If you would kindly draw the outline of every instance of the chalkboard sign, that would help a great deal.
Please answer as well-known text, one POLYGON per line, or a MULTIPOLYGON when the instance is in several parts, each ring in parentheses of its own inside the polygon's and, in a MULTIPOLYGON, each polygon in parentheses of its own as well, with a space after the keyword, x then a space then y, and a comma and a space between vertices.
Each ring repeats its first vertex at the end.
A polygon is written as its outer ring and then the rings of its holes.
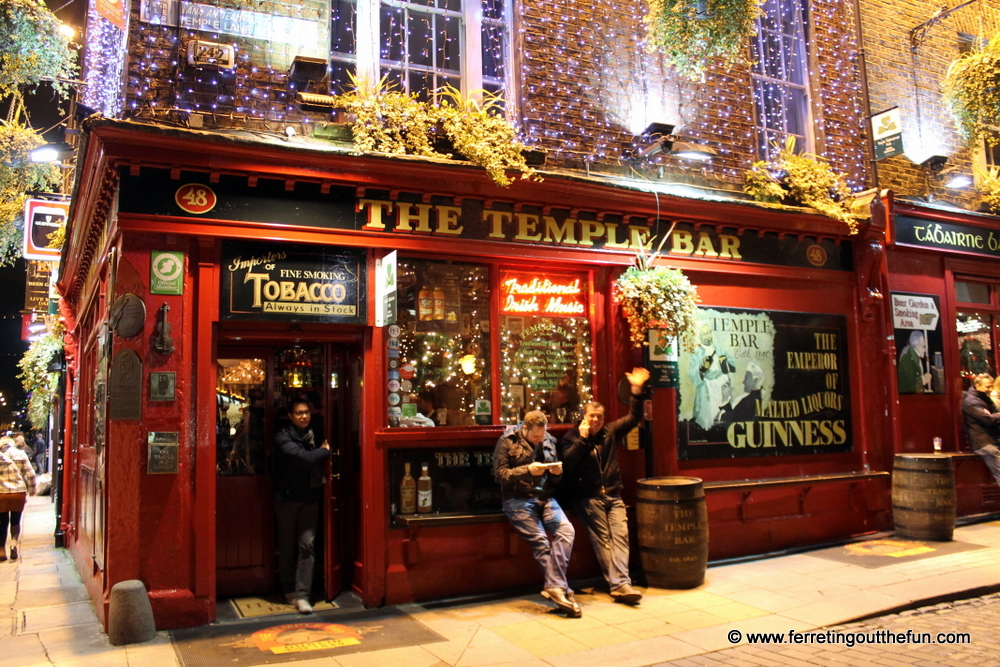
POLYGON ((513 414, 539 409, 545 412, 553 423, 569 423, 582 404, 590 399, 590 391, 592 354, 589 342, 589 321, 584 318, 522 318, 503 317, 503 349, 504 415, 510 413, 509 421, 515 421, 513 414))

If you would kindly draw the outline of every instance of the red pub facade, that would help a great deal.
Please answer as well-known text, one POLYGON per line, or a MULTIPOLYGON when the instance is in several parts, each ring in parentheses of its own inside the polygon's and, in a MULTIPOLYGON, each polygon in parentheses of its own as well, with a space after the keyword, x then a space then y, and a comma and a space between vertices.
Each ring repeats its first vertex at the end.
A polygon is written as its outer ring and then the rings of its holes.
MULTIPOLYGON (((741 174, 774 141, 794 134, 860 186, 867 180, 853 10, 847 3, 768 1, 771 41, 754 42, 759 64, 790 54, 808 60, 811 81, 782 83, 745 65, 709 72, 702 84, 681 85, 663 62, 642 50, 642 7, 599 3, 585 10, 533 0, 518 4, 483 2, 486 34, 503 37, 472 59, 483 87, 504 90, 528 144, 549 154, 542 179, 500 188, 482 170, 457 160, 368 153, 318 137, 322 119, 292 103, 290 51, 275 35, 236 34, 246 22, 200 24, 170 3, 133 3, 124 27, 92 14, 87 77, 96 81, 86 101, 106 115, 85 120, 67 244, 58 278, 68 330, 68 397, 62 531, 100 615, 105 621, 112 585, 133 578, 145 582, 160 629, 211 623, 220 599, 276 591, 270 464, 272 440, 292 401, 306 400, 334 450, 323 507, 318 581, 327 600, 352 589, 368 607, 530 586, 541 581, 529 550, 504 519, 491 469, 495 440, 532 408, 544 410, 557 437, 566 432, 587 400, 604 402, 610 418, 624 414, 620 380, 636 364, 654 369, 645 422, 619 451, 626 503, 634 504, 637 479, 653 476, 690 476, 704 479, 709 517, 709 557, 716 560, 811 545, 891 528, 889 474, 899 438, 890 290, 931 292, 911 281, 890 282, 891 198, 877 199, 854 235, 845 224, 808 209, 756 204, 740 194, 741 174), (652 252, 670 229, 661 261, 684 271, 701 296, 698 330, 684 346, 651 335, 649 348, 634 348, 612 290, 640 247, 652 252), (662 113, 689 138, 719 147, 714 161, 692 167, 667 154, 644 153, 642 127, 662 113), (788 128, 793 101, 807 122, 800 136, 788 128), (221 47, 226 67, 197 60, 212 47, 221 47), (638 127, 627 117, 649 107, 638 127)), ((315 32, 332 79, 363 60, 337 28, 349 19, 318 0, 301 4, 287 25, 315 32)), ((573 555, 570 578, 591 577, 598 571, 581 529, 573 555)), ((381 54, 383 70, 421 69, 394 52, 381 54)), ((220 2, 216 13, 252 19, 240 2, 220 2)))
MULTIPOLYGON (((704 331, 696 351, 681 350, 674 380, 652 390, 644 432, 619 453, 631 501, 637 478, 686 474, 706 480, 713 559, 759 553, 886 528, 892 448, 883 382, 892 362, 872 341, 885 339, 882 299, 881 208, 861 238, 845 236, 843 224, 823 217, 707 197, 696 199, 555 174, 507 193, 468 165, 288 149, 121 121, 89 120, 73 228, 61 280, 72 327, 72 445, 66 459, 68 543, 101 610, 115 581, 136 578, 146 581, 161 628, 210 622, 218 598, 274 590, 273 519, 268 471, 270 439, 292 398, 311 401, 336 447, 323 522, 323 587, 328 598, 352 587, 368 606, 432 599, 526 585, 538 579, 529 551, 502 516, 490 466, 494 441, 529 408, 545 408, 560 436, 586 399, 603 400, 612 415, 623 414, 616 387, 625 370, 648 361, 628 341, 626 325, 611 297, 611 283, 634 259, 634 244, 649 244, 658 226, 678 223, 665 254, 700 288, 704 331), (737 422, 716 416, 723 403, 692 369, 706 345, 731 358, 727 391, 737 395, 753 362, 763 375, 760 415, 737 422), (395 321, 375 327, 378 276, 389 253, 396 253, 395 321), (430 511, 409 512, 399 490, 407 470, 431 477, 430 511), (432 375, 438 388, 430 426, 419 420, 416 396, 432 375)), ((583 538, 578 542, 571 574, 585 577, 595 570, 583 538)))

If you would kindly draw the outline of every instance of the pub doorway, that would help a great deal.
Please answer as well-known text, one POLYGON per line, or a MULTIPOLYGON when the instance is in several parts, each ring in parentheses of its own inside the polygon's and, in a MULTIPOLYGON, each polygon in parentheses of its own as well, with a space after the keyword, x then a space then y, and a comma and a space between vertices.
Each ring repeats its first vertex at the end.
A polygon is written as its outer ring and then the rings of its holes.
POLYGON ((275 454, 274 436, 289 423, 288 411, 292 401, 308 401, 312 414, 311 427, 320 443, 326 438, 331 447, 316 545, 316 569, 313 586, 313 599, 333 600, 350 582, 350 566, 356 551, 351 515, 352 499, 357 492, 350 482, 358 476, 345 474, 359 464, 354 454, 358 451, 361 360, 359 347, 351 343, 240 345, 219 344, 216 356, 216 573, 218 598, 246 596, 279 597, 272 472, 275 454))

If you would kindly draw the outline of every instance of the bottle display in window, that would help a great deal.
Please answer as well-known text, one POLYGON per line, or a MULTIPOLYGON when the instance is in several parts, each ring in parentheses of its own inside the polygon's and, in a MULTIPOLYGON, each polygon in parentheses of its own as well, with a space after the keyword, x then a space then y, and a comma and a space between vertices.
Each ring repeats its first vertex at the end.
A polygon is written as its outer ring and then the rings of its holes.
POLYGON ((404 514, 411 514, 416 513, 416 482, 411 473, 411 464, 407 461, 404 465, 404 474, 400 484, 400 512, 404 514))
POLYGON ((398 425, 404 427, 469 426, 494 423, 491 412, 490 339, 490 272, 486 266, 445 261, 401 259, 397 270, 398 318, 398 357, 399 379, 408 381, 407 388, 401 392, 398 425))
POLYGON ((432 496, 433 483, 428 470, 428 464, 424 463, 421 467, 421 475, 417 482, 417 508, 419 513, 431 513, 433 510, 433 494, 432 496))

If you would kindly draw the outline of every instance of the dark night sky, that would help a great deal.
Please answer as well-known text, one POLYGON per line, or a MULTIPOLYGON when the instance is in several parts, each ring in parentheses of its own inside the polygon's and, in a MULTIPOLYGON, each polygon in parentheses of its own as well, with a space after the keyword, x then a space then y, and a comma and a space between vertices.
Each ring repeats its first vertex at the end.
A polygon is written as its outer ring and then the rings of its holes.
MULTIPOLYGON (((19 258, 12 267, 0 267, 0 391, 8 398, 7 405, 12 406, 11 396, 18 401, 24 399, 24 393, 17 375, 19 371, 17 364, 29 345, 21 339, 21 311, 24 306, 25 278, 25 261, 19 258)), ((37 130, 48 130, 59 123, 65 112, 66 102, 55 99, 50 88, 44 85, 27 98, 31 123, 37 130)), ((46 5, 55 12, 58 18, 76 28, 81 35, 87 4, 85 0, 46 0, 46 5)), ((47 140, 55 141, 59 138, 56 130, 45 134, 47 140)), ((6 113, 6 105, 0 103, 0 108, 6 113)))
POLYGON ((19 258, 13 267, 0 267, 0 391, 8 398, 7 405, 12 406, 12 396, 18 400, 24 397, 20 382, 16 377, 19 371, 17 363, 27 349, 27 343, 21 340, 21 319, 20 312, 24 305, 25 275, 25 261, 19 258))

